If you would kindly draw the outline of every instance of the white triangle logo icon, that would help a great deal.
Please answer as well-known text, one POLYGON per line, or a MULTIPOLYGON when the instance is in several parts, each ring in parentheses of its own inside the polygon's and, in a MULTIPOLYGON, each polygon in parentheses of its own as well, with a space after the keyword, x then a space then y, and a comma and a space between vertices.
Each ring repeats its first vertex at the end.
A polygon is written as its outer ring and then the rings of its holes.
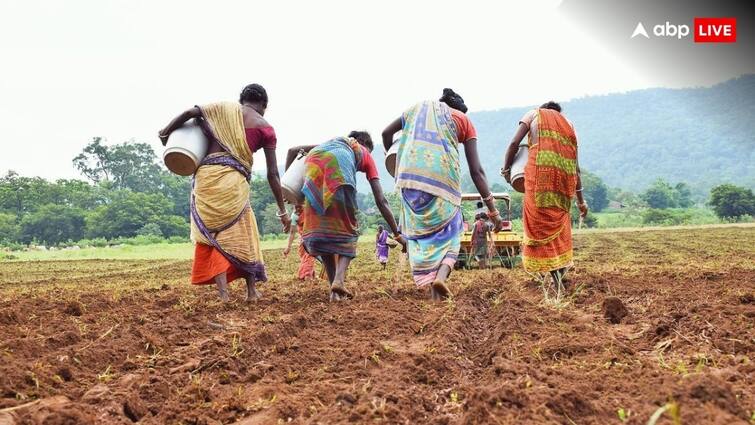
POLYGON ((649 38, 648 34, 645 29, 642 23, 643 22, 638 22, 638 23, 631 36, 630 39, 640 35, 644 36, 645 38, 649 38))

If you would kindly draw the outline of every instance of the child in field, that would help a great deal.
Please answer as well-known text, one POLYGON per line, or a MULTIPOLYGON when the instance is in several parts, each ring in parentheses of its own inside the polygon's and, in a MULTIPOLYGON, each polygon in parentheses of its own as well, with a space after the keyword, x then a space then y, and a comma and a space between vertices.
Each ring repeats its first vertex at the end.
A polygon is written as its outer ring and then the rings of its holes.
POLYGON ((379 225, 376 237, 376 257, 382 266, 385 271, 388 260, 389 251, 389 247, 387 243, 389 235, 382 225, 379 225))

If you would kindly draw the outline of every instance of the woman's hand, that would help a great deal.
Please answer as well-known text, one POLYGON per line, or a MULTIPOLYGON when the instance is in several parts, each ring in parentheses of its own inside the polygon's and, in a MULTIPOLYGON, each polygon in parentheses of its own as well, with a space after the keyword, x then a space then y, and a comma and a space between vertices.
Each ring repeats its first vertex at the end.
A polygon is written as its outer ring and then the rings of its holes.
POLYGON ((284 258, 288 256, 290 252, 290 246, 288 246, 283 250, 283 254, 284 258))
POLYGON ((397 234, 399 235, 394 235, 392 238, 397 242, 402 245, 402 253, 406 253, 407 251, 407 242, 405 238, 402 234, 397 234))
POLYGON ((501 176, 504 177, 505 181, 510 184, 511 182, 511 169, 503 169, 502 167, 501 172, 501 176))
POLYGON ((158 136, 163 146, 166 146, 168 139, 170 135, 170 132, 166 131, 166 129, 163 129, 158 132, 158 136))
POLYGON ((578 208, 580 212, 580 217, 584 218, 587 214, 589 210, 587 203, 584 201, 577 203, 578 208))
POLYGON ((492 221, 494 225, 492 232, 497 233, 503 228, 503 220, 501 219, 500 214, 496 214, 498 215, 489 216, 489 217, 492 221))
POLYGON ((286 211, 286 213, 282 215, 278 215, 283 228, 283 233, 288 233, 290 230, 291 224, 291 220, 288 213, 286 211))

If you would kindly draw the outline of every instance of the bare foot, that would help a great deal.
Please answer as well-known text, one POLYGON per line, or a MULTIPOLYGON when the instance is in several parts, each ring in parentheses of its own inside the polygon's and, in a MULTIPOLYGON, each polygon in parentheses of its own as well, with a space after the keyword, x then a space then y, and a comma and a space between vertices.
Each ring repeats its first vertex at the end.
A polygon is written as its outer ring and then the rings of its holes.
POLYGON ((439 281, 435 281, 432 285, 431 290, 435 292, 435 299, 440 300, 444 300, 448 298, 452 295, 445 283, 439 281))
POLYGON ((220 291, 219 289, 219 294, 220 298, 223 303, 228 303, 230 299, 229 298, 228 290, 222 289, 220 291))
POLYGON ((330 301, 333 302, 339 301, 343 298, 336 293, 332 291, 330 293, 330 301))
POLYGON ((440 300, 439 296, 436 290, 431 285, 430 288, 430 297, 432 301, 436 301, 440 300))
POLYGON ((250 291, 248 288, 247 294, 245 300, 245 302, 252 302, 257 301, 261 299, 262 295, 255 287, 250 291))
POLYGON ((353 296, 345 287, 344 283, 336 281, 331 285, 331 301, 334 293, 339 299, 353 298, 353 296))

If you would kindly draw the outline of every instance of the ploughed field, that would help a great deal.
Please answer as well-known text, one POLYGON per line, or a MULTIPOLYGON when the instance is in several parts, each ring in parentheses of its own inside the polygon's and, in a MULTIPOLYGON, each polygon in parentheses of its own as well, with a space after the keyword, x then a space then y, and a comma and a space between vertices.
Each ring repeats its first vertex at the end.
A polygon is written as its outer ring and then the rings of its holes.
POLYGON ((260 286, 264 299, 254 304, 243 304, 243 281, 232 284, 232 303, 221 306, 212 287, 193 287, 187 283, 190 261, 57 261, 0 263, 0 423, 236 423, 478 423, 645 424, 659 408, 665 409, 657 424, 752 424, 755 407, 755 227, 718 228, 575 234, 576 269, 570 276, 571 290, 564 306, 544 305, 540 288, 521 270, 455 271, 450 282, 455 295, 452 301, 434 304, 412 285, 406 265, 399 271, 397 252, 393 251, 388 271, 381 271, 370 246, 363 245, 346 281, 357 296, 351 301, 329 304, 324 281, 301 283, 293 279, 297 258, 284 261, 279 250, 265 252, 270 281, 260 286))

